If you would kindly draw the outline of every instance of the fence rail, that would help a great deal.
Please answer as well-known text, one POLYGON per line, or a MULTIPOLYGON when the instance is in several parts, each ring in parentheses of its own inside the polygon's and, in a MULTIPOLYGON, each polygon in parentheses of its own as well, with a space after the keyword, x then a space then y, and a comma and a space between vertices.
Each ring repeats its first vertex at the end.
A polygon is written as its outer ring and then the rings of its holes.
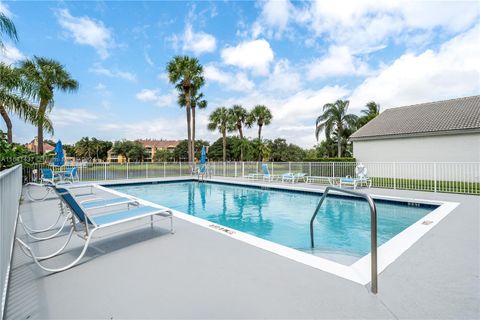
MULTIPOLYGON (((473 194, 480 194, 480 162, 371 162, 362 164, 368 169, 368 176, 372 182, 372 187, 383 188, 473 194)), ((135 179, 186 176, 191 175, 192 166, 185 162, 145 162, 141 163, 80 163, 76 165, 78 169, 78 175, 81 181, 102 181, 124 179, 135 179)), ((348 176, 355 177, 355 168, 360 163, 354 162, 268 162, 270 174, 278 175, 289 172, 294 173, 304 173, 308 176, 331 178, 339 178, 348 176)), ((209 162, 209 170, 213 176, 224 177, 241 177, 253 173, 261 173, 261 162, 209 162)), ((49 167, 56 171, 60 170, 44 164, 39 164, 34 168, 24 169, 24 180, 29 181, 33 180, 41 167, 49 167)), ((328 179, 317 179, 318 183, 328 183, 328 179)), ((60 169, 65 170, 66 166, 60 169)))
POLYGON ((3 319, 9 278, 14 238, 20 198, 22 186, 22 169, 21 164, 17 166, 0 172, 0 278, 1 300, 0 319, 3 319))

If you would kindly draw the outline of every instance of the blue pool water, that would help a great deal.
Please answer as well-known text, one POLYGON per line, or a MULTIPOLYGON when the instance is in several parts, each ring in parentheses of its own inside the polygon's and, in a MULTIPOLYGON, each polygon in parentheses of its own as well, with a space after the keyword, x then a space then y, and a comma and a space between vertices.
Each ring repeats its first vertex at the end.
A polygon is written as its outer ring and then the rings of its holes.
MULTIPOLYGON (((315 251, 310 250, 309 222, 320 198, 319 194, 271 189, 264 189, 228 184, 191 181, 165 183, 115 186, 110 188, 240 231, 299 250, 329 257, 340 262, 350 263, 370 252, 370 210, 365 200, 348 197, 328 196, 316 219, 315 226, 315 251)), ((436 206, 430 205, 410 206, 405 203, 379 200, 376 202, 378 217, 378 245, 381 245, 433 210, 436 206)))

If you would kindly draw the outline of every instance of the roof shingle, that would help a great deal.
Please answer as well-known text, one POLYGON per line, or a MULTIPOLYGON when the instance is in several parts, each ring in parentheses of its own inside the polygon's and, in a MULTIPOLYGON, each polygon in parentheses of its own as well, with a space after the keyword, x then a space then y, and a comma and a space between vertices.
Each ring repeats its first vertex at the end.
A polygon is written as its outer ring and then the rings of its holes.
POLYGON ((449 134, 467 130, 480 130, 480 96, 471 96, 462 98, 419 104, 389 109, 385 110, 381 114, 351 135, 350 139, 354 141, 358 140, 382 138, 393 138, 398 136, 415 135, 449 134))

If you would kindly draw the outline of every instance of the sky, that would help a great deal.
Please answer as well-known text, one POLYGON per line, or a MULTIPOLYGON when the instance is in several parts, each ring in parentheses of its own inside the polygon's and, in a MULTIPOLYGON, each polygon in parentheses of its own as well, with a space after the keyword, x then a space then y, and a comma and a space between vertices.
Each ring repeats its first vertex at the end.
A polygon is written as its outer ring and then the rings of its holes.
MULTIPOLYGON (((14 21, 19 35, 19 42, 13 42, 3 37, 6 48, 0 55, 0 61, 11 64, 36 55, 55 59, 61 63, 81 85, 76 93, 55 92, 55 105, 50 116, 56 129, 53 138, 70 144, 87 135, 109 140, 151 138, 156 139, 186 139, 186 111, 176 104, 177 94, 167 78, 166 63, 176 55, 196 56, 203 66, 206 83, 202 90, 208 102, 208 108, 197 112, 197 139, 215 141, 221 135, 207 130, 208 116, 216 107, 240 104, 249 109, 258 104, 269 106, 273 115, 272 123, 263 130, 265 138, 284 138, 303 147, 315 146, 315 120, 322 112, 323 105, 341 99, 350 100, 350 112, 358 114, 368 101, 380 103, 382 110, 399 106, 480 94, 480 1, 387 1, 371 0, 298 2, 279 1, 256 1, 146 2, 70 1, 50 2, 0 1, 0 10, 14 21)), ((14 140, 21 143, 31 141, 37 132, 34 127, 14 118, 14 140)), ((247 136, 256 137, 256 127, 246 131, 247 136)), ((5 130, 5 125, 1 122, 0 129, 5 130)))

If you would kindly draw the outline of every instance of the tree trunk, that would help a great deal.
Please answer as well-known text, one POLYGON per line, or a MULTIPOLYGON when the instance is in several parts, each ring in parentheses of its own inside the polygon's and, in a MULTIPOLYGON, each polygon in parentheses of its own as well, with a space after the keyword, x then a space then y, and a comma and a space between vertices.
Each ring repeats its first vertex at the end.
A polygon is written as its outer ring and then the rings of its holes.
POLYGON ((7 129, 7 142, 10 144, 12 144, 13 140, 12 133, 12 124, 11 120, 3 106, 0 105, 0 113, 2 117, 5 122, 7 129))
POLYGON ((192 156, 194 160, 195 158, 195 129, 196 131, 195 115, 196 107, 191 106, 193 107, 191 108, 192 114, 192 139, 191 144, 192 156))
POLYGON ((342 149, 341 145, 342 141, 341 142, 341 137, 338 137, 337 147, 338 157, 339 159, 342 155, 342 149))
POLYGON ((227 161, 226 160, 226 130, 225 130, 222 132, 223 136, 223 162, 227 161))
POLYGON ((241 141, 240 157, 240 161, 243 161, 244 155, 243 134, 242 126, 238 126, 239 134, 241 141))
MULTIPOLYGON (((258 138, 260 145, 261 143, 261 135, 262 125, 259 124, 258 134, 258 138)), ((259 152, 258 161, 261 162, 262 160, 262 153, 260 149, 259 152)))
POLYGON ((44 153, 43 144, 44 139, 43 134, 43 120, 45 115, 46 109, 48 102, 43 99, 41 99, 38 111, 38 119, 37 130, 38 128, 37 137, 38 145, 37 152, 38 154, 42 154, 44 153))
POLYGON ((190 92, 189 87, 184 87, 184 91, 186 100, 187 123, 187 133, 188 139, 187 143, 188 151, 188 163, 192 163, 193 158, 192 155, 191 134, 191 107, 190 92))

